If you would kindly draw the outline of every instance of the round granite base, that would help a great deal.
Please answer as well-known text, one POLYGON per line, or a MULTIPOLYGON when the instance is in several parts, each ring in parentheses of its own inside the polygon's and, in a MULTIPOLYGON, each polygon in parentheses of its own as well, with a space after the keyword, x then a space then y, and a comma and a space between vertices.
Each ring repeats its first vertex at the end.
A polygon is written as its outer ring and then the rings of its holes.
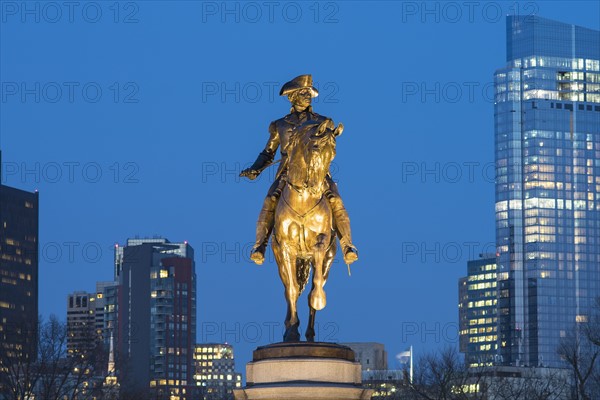
POLYGON ((243 389, 234 391, 236 400, 287 400, 302 399, 325 400, 357 400, 370 399, 373 390, 363 388, 361 382, 361 368, 360 363, 356 362, 354 352, 348 347, 331 343, 315 342, 294 342, 290 343, 278 343, 257 348, 253 354, 253 361, 247 364, 246 375, 247 386, 243 389))
POLYGON ((339 345, 334 343, 320 342, 282 342, 260 347, 253 352, 253 362, 269 359, 290 358, 327 358, 345 360, 354 362, 356 358, 354 352, 350 347, 339 345))

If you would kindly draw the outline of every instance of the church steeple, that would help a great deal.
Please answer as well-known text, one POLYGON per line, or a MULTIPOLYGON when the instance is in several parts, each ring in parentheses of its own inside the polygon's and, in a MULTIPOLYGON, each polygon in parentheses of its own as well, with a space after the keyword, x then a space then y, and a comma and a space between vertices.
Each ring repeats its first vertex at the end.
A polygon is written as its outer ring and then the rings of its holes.
POLYGON ((107 372, 107 376, 114 376, 115 374, 114 352, 114 343, 113 332, 111 329, 111 332, 109 344, 109 355, 107 372))
POLYGON ((117 398, 118 393, 119 385, 116 375, 115 369, 114 354, 114 346, 113 331, 111 330, 110 338, 109 343, 109 355, 107 369, 107 373, 106 377, 104 381, 105 394, 110 398, 117 398))

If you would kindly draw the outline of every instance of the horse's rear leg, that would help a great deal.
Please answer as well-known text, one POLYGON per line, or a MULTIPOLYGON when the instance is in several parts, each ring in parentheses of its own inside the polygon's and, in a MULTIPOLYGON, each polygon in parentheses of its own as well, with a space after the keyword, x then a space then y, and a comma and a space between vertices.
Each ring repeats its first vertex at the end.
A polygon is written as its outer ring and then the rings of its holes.
POLYGON ((286 244, 280 245, 277 240, 273 240, 272 245, 279 271, 280 277, 284 286, 284 294, 287 304, 287 312, 285 322, 286 331, 283 338, 284 342, 300 341, 299 325, 300 323, 297 313, 297 302, 299 295, 299 286, 297 282, 296 271, 296 251, 290 246, 286 244))
POLYGON ((307 329, 305 335, 307 341, 310 342, 314 342, 315 338, 315 328, 314 330, 315 324, 316 310, 310 306, 310 299, 309 301, 309 317, 307 329))
MULTIPOLYGON (((325 257, 323 261, 323 285, 325 285, 329 274, 330 268, 335 258, 336 250, 336 244, 333 240, 330 245, 325 254, 325 257)), ((310 298, 309 299, 309 319, 307 329, 305 335, 308 342, 314 342, 315 338, 315 328, 316 310, 312 308, 310 298)), ((314 282, 313 287, 314 289, 314 282)))
POLYGON ((324 274, 324 260, 327 247, 325 243, 326 235, 320 234, 317 238, 317 242, 314 248, 314 250, 313 286, 309 298, 309 303, 310 307, 318 311, 323 309, 326 305, 326 296, 323 287, 325 283, 324 274))

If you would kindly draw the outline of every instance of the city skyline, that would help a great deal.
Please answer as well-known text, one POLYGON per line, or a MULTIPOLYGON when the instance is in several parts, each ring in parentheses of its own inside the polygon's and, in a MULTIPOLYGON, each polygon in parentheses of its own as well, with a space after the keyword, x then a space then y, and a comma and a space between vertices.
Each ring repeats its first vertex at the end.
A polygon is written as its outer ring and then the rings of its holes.
MULTIPOLYGON (((270 179, 262 178, 256 183, 242 183, 234 175, 252 159, 266 137, 268 122, 288 110, 284 100, 264 94, 257 103, 250 102, 254 83, 265 90, 300 73, 312 73, 322 92, 314 110, 346 124, 334 170, 350 213, 362 260, 353 266, 351 279, 339 259, 327 288, 340 297, 318 318, 321 338, 343 342, 374 341, 385 343, 391 356, 413 343, 420 351, 458 344, 458 324, 456 320, 456 279, 464 274, 466 261, 494 247, 493 177, 486 176, 485 166, 493 160, 493 104, 486 100, 480 89, 492 80, 492 72, 504 61, 504 22, 478 21, 474 23, 426 22, 405 12, 406 22, 397 33, 420 35, 430 28, 449 37, 429 45, 452 66, 433 78, 426 76, 435 70, 425 66, 422 75, 403 64, 413 52, 428 62, 435 61, 415 44, 402 44, 402 57, 390 55, 380 67, 388 79, 357 73, 367 65, 351 57, 355 65, 347 74, 331 62, 314 61, 336 53, 316 51, 315 60, 294 61, 260 72, 258 64, 247 71, 206 69, 204 77, 192 81, 192 69, 184 63, 189 56, 194 66, 202 60, 178 48, 172 51, 163 43, 159 50, 183 64, 185 76, 198 97, 186 106, 182 99, 191 99, 184 83, 169 86, 177 77, 173 69, 156 85, 144 70, 106 73, 78 74, 78 82, 99 82, 106 98, 117 93, 109 88, 117 79, 121 97, 134 93, 127 83, 137 81, 139 103, 89 103, 84 100, 59 103, 3 100, 2 108, 16 111, 10 116, 2 114, 2 146, 7 185, 40 190, 43 210, 40 272, 45 277, 40 286, 40 312, 66 315, 64 300, 72 290, 92 291, 96 281, 112 280, 112 247, 127 237, 160 235, 196 245, 198 269, 198 342, 221 342, 223 337, 235 346, 239 365, 243 365, 253 347, 280 338, 282 310, 275 303, 281 301, 281 292, 270 249, 264 267, 254 267, 246 256, 253 240, 254 221, 270 179), (367 195, 387 190, 399 205, 382 204, 381 210, 364 211, 367 195), (359 112, 375 99, 382 113, 400 113, 400 118, 378 122, 372 113, 359 112), (476 51, 454 50, 464 59, 457 63, 444 48, 453 40, 464 40, 476 51), (389 148, 362 158, 376 133, 382 135, 389 148), (367 310, 370 303, 387 306, 379 313, 364 313, 360 318, 344 316, 350 309, 367 310), (97 119, 98 109, 118 116, 116 126, 97 119), (41 144, 25 152, 25 140, 12 132, 31 135, 41 144), (483 69, 476 54, 492 43, 495 51, 487 51, 483 69), (76 128, 62 131, 61 118, 70 118, 76 128), (375 243, 374 234, 382 225, 389 234, 375 243), (45 125, 24 119, 32 109, 45 125), (458 101, 452 103, 455 86, 464 89, 458 101), (222 125, 235 114, 239 120, 226 129, 222 125), (472 38, 472 28, 489 34, 485 37, 472 38), (238 94, 223 94, 221 83, 234 92, 239 82, 238 94), (260 294, 250 290, 247 283, 261 284, 260 294), (476 88, 476 100, 470 103, 468 88, 476 88), (204 132, 219 132, 220 137, 211 139, 204 132), (438 112, 443 123, 428 118, 438 112), (459 143, 468 143, 468 151, 460 148, 459 143), (175 107, 165 104, 177 98, 175 107), (57 164, 62 177, 56 180, 57 164), (414 310, 402 304, 417 304, 414 310), (379 172, 371 181, 363 179, 379 172), (224 286, 231 294, 221 293, 224 286)), ((361 7, 341 5, 335 27, 305 21, 298 26, 315 28, 307 34, 316 41, 329 32, 347 58, 355 44, 368 55, 374 55, 360 36, 350 36, 356 43, 344 42, 334 28, 349 36, 347 25, 358 19, 361 7)), ((2 61, 3 82, 68 82, 70 78, 52 68, 44 73, 2 61)), ((266 37, 265 24, 226 25, 208 15, 200 33, 213 29, 227 41, 227 28, 246 33, 255 40, 266 37)), ((589 16, 598 10, 591 4, 587 14, 539 4, 541 15, 597 29, 589 16)), ((102 27, 112 40, 153 20, 155 11, 142 8, 139 25, 102 27)), ((393 21, 374 6, 364 11, 366 18, 382 17, 385 23, 370 28, 386 39, 393 21)), ((94 32, 83 33, 98 46, 95 51, 107 52, 94 32)), ((73 31, 66 23, 50 33, 62 37, 73 31)), ((177 34, 168 40, 184 37, 185 29, 173 27, 177 34)), ((37 34, 49 28, 41 23, 32 28, 37 34)), ((186 17, 170 10, 166 19, 186 17)), ((286 40, 273 38, 273 46, 283 45, 286 40)), ((248 58, 248 52, 238 48, 239 57, 248 58)), ((210 42, 203 44, 205 51, 215 50, 210 42)), ((7 55, 20 54, 9 45, 7 55)), ((230 63, 238 56, 223 54, 230 63)), ((119 56, 130 61, 123 47, 119 56)), ((266 59, 268 51, 255 48, 266 59)), ((10 44, 3 33, 3 48, 10 44)), ((2 29, 12 30, 14 25, 4 24, 2 29)), ((60 57, 71 57, 56 49, 60 57)))

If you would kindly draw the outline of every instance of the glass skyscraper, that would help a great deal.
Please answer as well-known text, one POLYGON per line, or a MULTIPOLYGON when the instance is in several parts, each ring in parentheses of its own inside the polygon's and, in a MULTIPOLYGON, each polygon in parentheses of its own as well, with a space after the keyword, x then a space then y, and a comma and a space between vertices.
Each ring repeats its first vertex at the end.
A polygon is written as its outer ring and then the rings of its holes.
POLYGON ((495 72, 496 234, 498 257, 498 358, 501 364, 558 367, 564 366, 556 352, 561 338, 576 330, 577 325, 587 322, 596 299, 600 294, 600 32, 535 16, 509 16, 507 20, 507 66, 495 72))

